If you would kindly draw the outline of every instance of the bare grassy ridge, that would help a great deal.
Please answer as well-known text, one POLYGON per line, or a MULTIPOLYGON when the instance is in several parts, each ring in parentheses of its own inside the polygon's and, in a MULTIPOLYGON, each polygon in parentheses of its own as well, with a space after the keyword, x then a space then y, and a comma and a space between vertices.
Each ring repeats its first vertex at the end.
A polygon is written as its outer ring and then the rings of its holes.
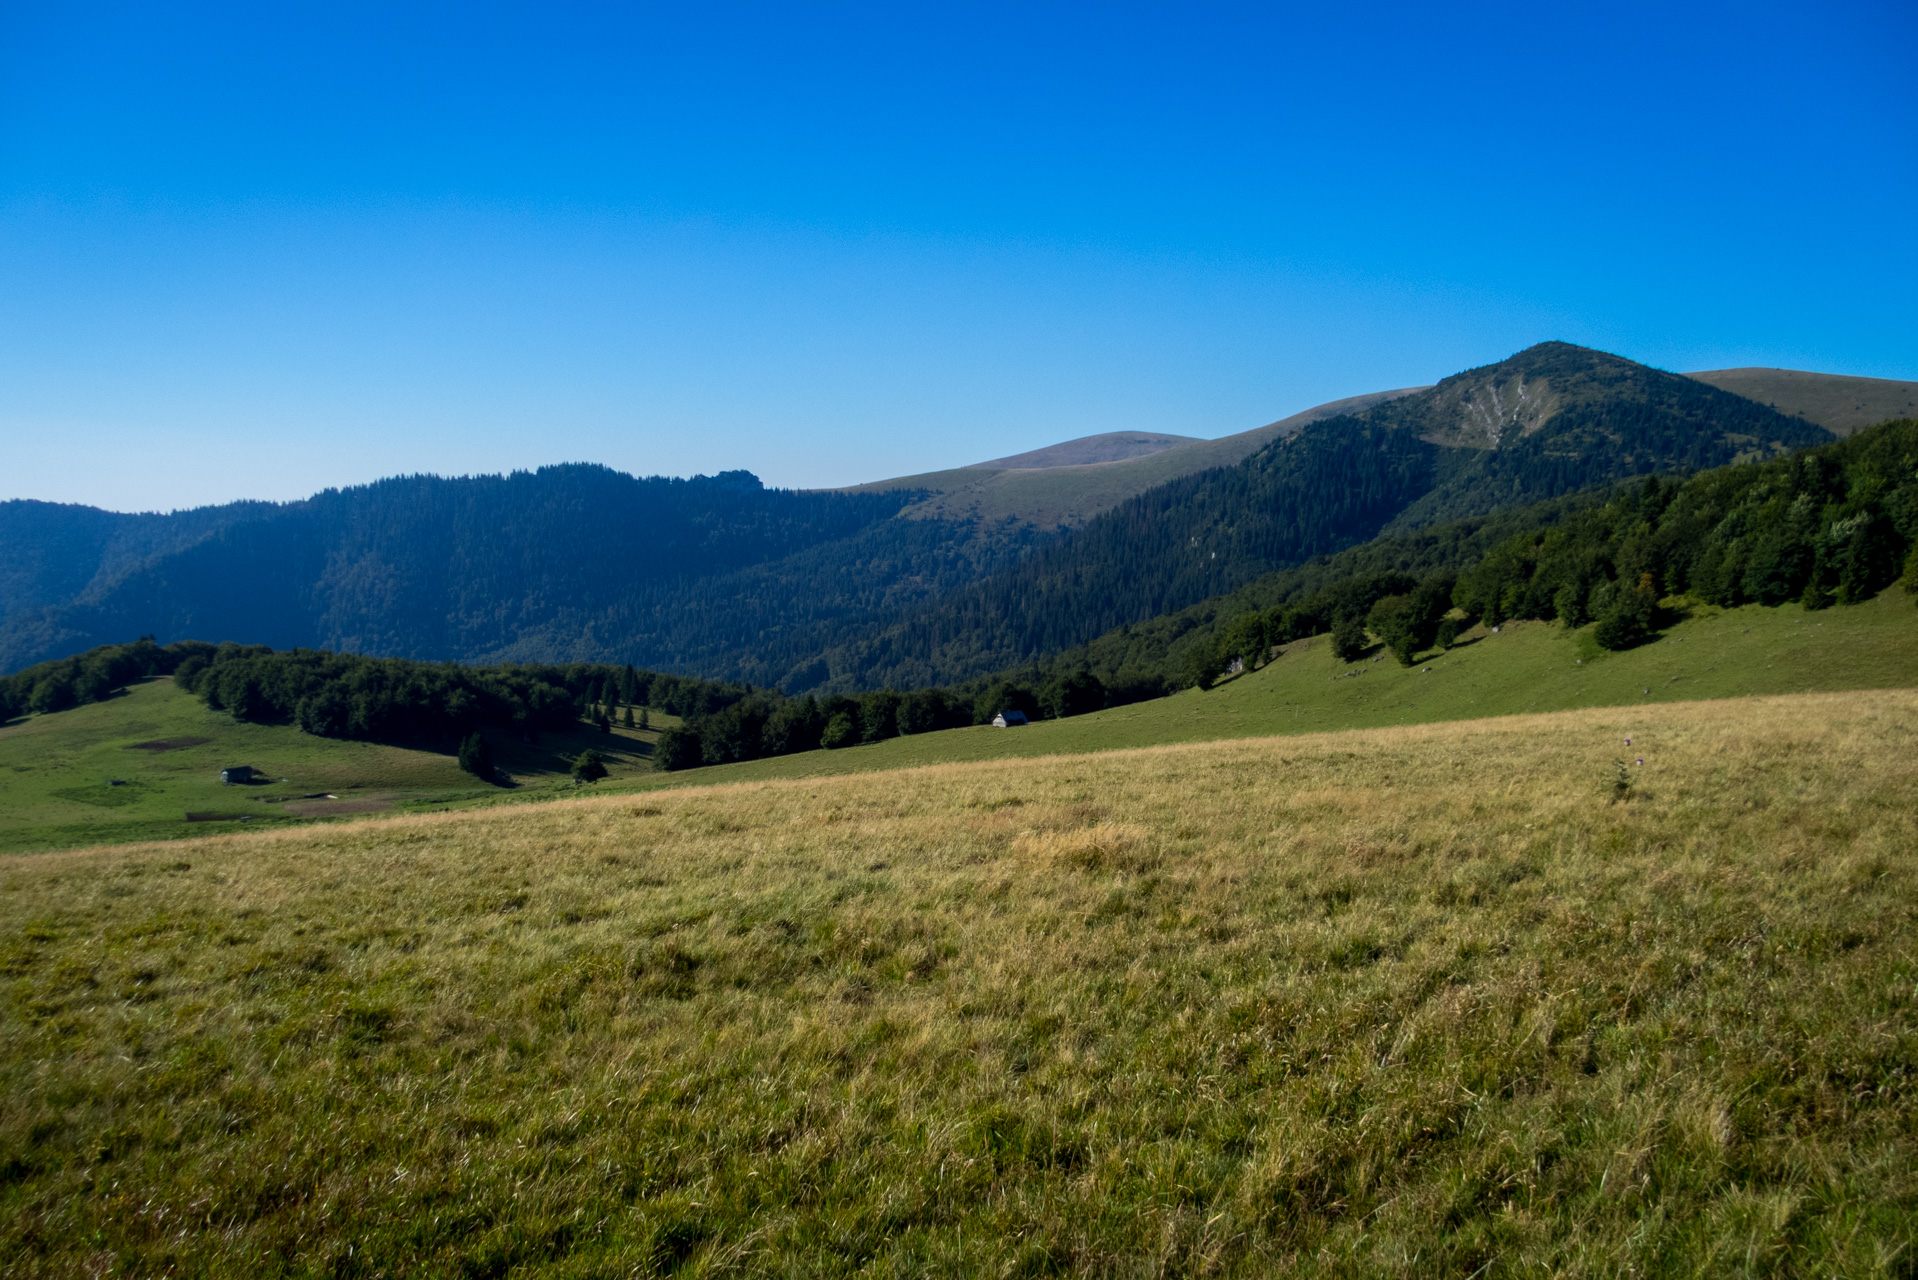
POLYGON ((1628 708, 618 797, 27 858, 1 863, 0 1253, 14 1274, 1153 1275, 1909 1274, 1914 1230, 1918 950, 1918 693, 1829 694, 1628 708), (1614 800, 1615 760, 1641 757, 1628 799, 1614 800))

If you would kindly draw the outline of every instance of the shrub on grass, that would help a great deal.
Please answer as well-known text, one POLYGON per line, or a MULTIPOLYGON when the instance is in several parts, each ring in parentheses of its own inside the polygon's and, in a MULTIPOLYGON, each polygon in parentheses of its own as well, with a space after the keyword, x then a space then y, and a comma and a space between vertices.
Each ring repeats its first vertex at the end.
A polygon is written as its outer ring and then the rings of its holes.
POLYGON ((1040 692, 1041 709, 1048 718, 1056 719, 1079 715, 1103 709, 1105 702, 1105 688, 1102 682, 1088 671, 1081 671, 1054 679, 1046 684, 1040 692))
POLYGON ((1200 639, 1188 652, 1186 659, 1187 682, 1192 686, 1208 691, 1226 670, 1227 662, 1222 645, 1215 639, 1200 639))
POLYGON ((39 680, 34 686, 28 700, 28 709, 37 714, 42 714, 64 710, 75 705, 78 700, 72 679, 63 671, 39 680))
POLYGON ((1618 587, 1594 632, 1594 638, 1600 646, 1609 650, 1624 650, 1645 642, 1654 634, 1658 599, 1646 573, 1638 584, 1618 587))

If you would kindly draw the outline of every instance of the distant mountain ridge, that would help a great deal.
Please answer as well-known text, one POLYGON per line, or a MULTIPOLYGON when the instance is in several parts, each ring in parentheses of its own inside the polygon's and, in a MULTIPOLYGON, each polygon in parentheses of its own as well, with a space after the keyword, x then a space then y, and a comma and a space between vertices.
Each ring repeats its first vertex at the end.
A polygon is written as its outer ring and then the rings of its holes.
POLYGON ((1832 432, 1698 381, 1569 344, 1542 343, 1499 363, 1455 374, 1423 392, 1385 399, 1362 411, 1309 422, 1237 464, 1185 476, 1120 503, 1022 561, 946 599, 928 602, 877 635, 862 637, 822 658, 834 679, 899 686, 940 683, 1009 667, 1232 590, 1246 581, 1389 533, 1486 514, 1642 474, 1693 470, 1830 441, 1832 432))
POLYGON ((800 690, 938 683, 1017 662, 1221 592, 1252 576, 1391 531, 1504 507, 1650 471, 1690 469, 1830 439, 1823 429, 1695 380, 1557 342, 1427 387, 1352 397, 1220 441, 1124 432, 1012 457, 1051 465, 979 467, 823 492, 769 491, 745 471, 689 480, 639 479, 585 463, 482 478, 399 477, 287 504, 245 504, 166 516, 131 516, 42 503, 0 503, 0 671, 144 633, 456 660, 606 660, 800 690), (1151 450, 1100 462, 1065 461, 1110 448, 1151 450))
MULTIPOLYGON (((1409 388, 1350 397, 1323 404, 1252 430, 1210 440, 1196 440, 1136 457, 1094 464, 1057 464, 1038 471, 1005 467, 1007 460, 850 486, 845 492, 874 492, 909 489, 922 491, 922 499, 904 510, 906 518, 993 522, 1011 519, 1045 530, 1075 527, 1120 502, 1182 476, 1237 463, 1277 438, 1295 433, 1309 423, 1346 413, 1353 413, 1425 388, 1409 388)), ((1081 442, 1075 440, 1050 448, 1064 450, 1081 442)))
POLYGON ((1186 444, 1199 443, 1198 437, 1139 432, 1111 432, 1082 437, 1051 446, 981 463, 978 467, 1010 470, 1041 469, 1064 466, 1104 464, 1157 453, 1186 444))

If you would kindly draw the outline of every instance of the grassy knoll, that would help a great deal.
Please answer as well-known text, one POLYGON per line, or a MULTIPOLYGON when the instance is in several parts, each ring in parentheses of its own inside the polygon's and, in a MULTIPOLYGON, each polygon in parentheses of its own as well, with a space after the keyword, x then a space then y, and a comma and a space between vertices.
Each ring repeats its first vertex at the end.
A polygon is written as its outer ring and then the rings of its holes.
POLYGON ((1654 643, 1620 654, 1599 650, 1589 634, 1538 622, 1508 624, 1496 636, 1477 628, 1460 646, 1408 670, 1389 657, 1347 665, 1337 662, 1324 637, 1297 643, 1270 665, 1203 692, 1192 690, 1173 697, 1014 730, 970 728, 641 779, 643 785, 670 786, 765 778, 807 777, 958 761, 1065 754, 1166 743, 1419 723, 1541 711, 1819 690, 1918 687, 1918 610, 1900 588, 1864 605, 1808 613, 1796 605, 1720 610, 1702 606, 1654 643))
MULTIPOLYGON (((295 822, 366 809, 483 802, 523 793, 542 794, 567 783, 567 757, 590 745, 603 752, 615 778, 649 776, 652 732, 547 734, 537 746, 500 739, 498 757, 516 785, 510 789, 489 786, 459 772, 451 755, 308 736, 291 727, 243 724, 204 705, 163 677, 133 686, 118 698, 0 726, 0 853, 185 836, 238 827, 240 822, 188 822, 187 813, 247 815, 249 824, 295 822), (225 786, 218 781, 220 768, 238 763, 259 767, 270 781, 258 786, 225 786), (139 744, 165 744, 167 749, 140 749, 139 744), (335 801, 306 797, 334 793, 335 801)), ((671 716, 657 716, 661 728, 678 722, 671 716)))
POLYGON ((1199 745, 394 818, 0 861, 0 1251, 14 1274, 373 1275, 1530 1275, 1909 1275, 1918 1205, 1918 693, 1892 692, 1741 699, 1199 745))

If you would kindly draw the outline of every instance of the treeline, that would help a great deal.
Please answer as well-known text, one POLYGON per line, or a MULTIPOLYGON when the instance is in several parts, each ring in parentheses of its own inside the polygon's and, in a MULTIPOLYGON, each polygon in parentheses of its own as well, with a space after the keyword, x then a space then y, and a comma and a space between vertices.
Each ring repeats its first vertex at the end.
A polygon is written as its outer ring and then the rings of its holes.
POLYGON ((132 643, 101 646, 75 656, 40 663, 7 677, 0 677, 0 724, 23 714, 56 712, 108 698, 132 682, 157 674, 170 673, 185 657, 214 647, 191 642, 161 646, 148 636, 132 643))
POLYGON ((617 707, 653 707, 689 720, 712 716, 754 695, 752 687, 603 664, 464 666, 303 650, 276 651, 266 646, 183 641, 162 646, 147 637, 130 644, 102 646, 72 657, 42 663, 0 680, 0 719, 59 711, 110 697, 135 680, 171 674, 179 687, 242 721, 289 724, 319 736, 415 745, 445 745, 484 729, 530 738, 542 731, 572 728, 583 719, 608 724, 617 707))
POLYGON ((648 709, 669 712, 683 722, 663 732, 654 749, 655 767, 670 770, 884 740, 896 736, 988 722, 1002 710, 1019 710, 1036 720, 1098 711, 1111 700, 1103 682, 1083 671, 1037 681, 1003 678, 962 688, 798 698, 741 684, 709 681, 606 664, 464 666, 296 649, 186 641, 162 647, 145 638, 132 644, 102 647, 0 679, 0 709, 6 717, 58 711, 108 697, 137 679, 170 673, 179 687, 240 721, 291 725, 316 736, 459 750, 462 766, 485 777, 492 772, 486 732, 533 740, 540 732, 576 729, 583 721, 609 731, 616 718, 631 728, 644 722, 648 709))
POLYGON ((650 705, 689 718, 714 714, 752 694, 750 687, 601 664, 464 666, 299 649, 287 651, 228 644, 185 658, 173 672, 177 685, 241 720, 290 724, 318 736, 396 743, 436 744, 453 742, 486 728, 530 739, 542 732, 574 727, 580 720, 609 719, 609 708, 650 705))
POLYGON ((1507 540, 1460 578, 1458 603, 1494 621, 1510 618, 1558 619, 1572 627, 1595 621, 1622 644, 1641 637, 1639 624, 1660 595, 1685 594, 1718 606, 1798 602, 1813 610, 1869 600, 1904 574, 1907 585, 1918 588, 1918 420, 1883 423, 1839 442, 1773 461, 1721 468, 1681 480, 1652 480, 1552 529, 1507 540))
POLYGON ((758 692, 718 712, 691 719, 681 727, 664 731, 655 750, 655 767, 672 770, 881 741, 897 736, 989 723, 1001 712, 1018 710, 1031 719, 1055 719, 1099 710, 1114 704, 1114 695, 1097 677, 1082 669, 1035 680, 1014 675, 957 687, 794 698, 771 692, 758 692))

